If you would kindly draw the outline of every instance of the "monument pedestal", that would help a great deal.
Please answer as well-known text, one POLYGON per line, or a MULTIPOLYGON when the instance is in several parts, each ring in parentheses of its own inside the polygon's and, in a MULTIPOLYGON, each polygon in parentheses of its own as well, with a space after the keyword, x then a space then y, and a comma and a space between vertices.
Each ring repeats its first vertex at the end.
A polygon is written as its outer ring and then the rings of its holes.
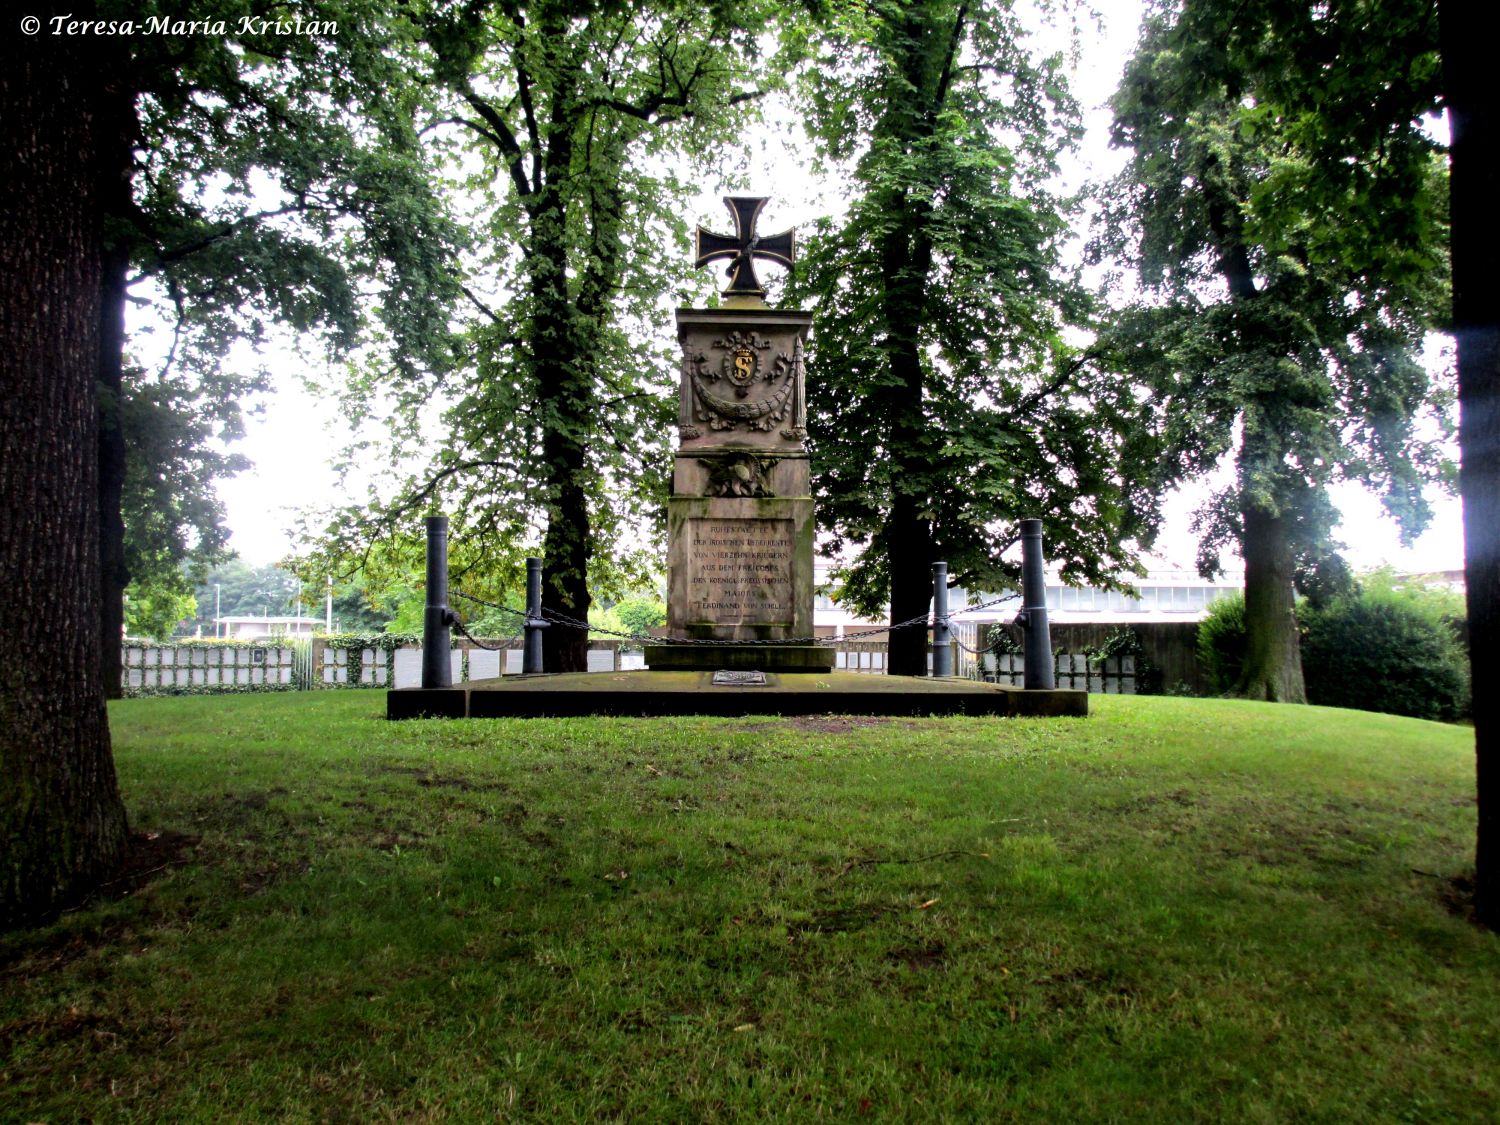
POLYGON ((678 445, 668 509, 668 634, 703 643, 647 645, 644 658, 652 670, 726 669, 824 673, 834 666, 833 650, 813 644, 813 513, 805 424, 802 349, 811 314, 752 305, 714 310, 681 309, 676 316, 683 352, 678 445))
POLYGON ((774 673, 827 673, 833 670, 835 654, 832 649, 817 645, 757 645, 717 644, 699 646, 681 645, 648 645, 644 647, 645 662, 650 671, 690 671, 755 670, 774 673))

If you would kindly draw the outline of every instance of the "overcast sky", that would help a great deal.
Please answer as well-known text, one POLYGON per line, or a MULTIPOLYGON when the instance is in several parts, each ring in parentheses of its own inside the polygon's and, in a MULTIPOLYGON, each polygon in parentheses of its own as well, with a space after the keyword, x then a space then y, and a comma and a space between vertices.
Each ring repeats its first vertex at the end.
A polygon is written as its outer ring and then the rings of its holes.
MULTIPOLYGON (((264 416, 250 421, 246 440, 234 447, 254 461, 254 470, 221 483, 218 490, 227 507, 232 546, 247 562, 262 564, 283 558, 295 549, 291 533, 296 509, 330 506, 343 500, 329 461, 345 439, 342 420, 333 404, 317 401, 302 390, 296 373, 309 354, 289 349, 269 353, 278 372, 277 392, 265 402, 264 416)), ((1412 548, 1402 549, 1393 523, 1381 516, 1379 500, 1355 486, 1336 489, 1335 499, 1345 519, 1337 535, 1348 545, 1347 555, 1358 571, 1389 564, 1401 570, 1432 571, 1462 568, 1461 513, 1456 499, 1434 497, 1438 517, 1412 548)), ((1085 28, 1082 59, 1074 78, 1074 93, 1088 112, 1089 135, 1070 174, 1082 180, 1101 178, 1120 168, 1122 156, 1107 147, 1108 112, 1103 107, 1135 42, 1140 7, 1132 0, 1112 0, 1102 33, 1085 28)), ((1203 490, 1192 489, 1167 499, 1168 525, 1155 553, 1170 566, 1191 569, 1195 546, 1187 526, 1203 490)), ((819 206, 815 194, 778 202, 774 194, 787 181, 776 167, 786 156, 770 150, 755 158, 763 183, 752 183, 753 191, 774 196, 765 212, 769 230, 814 218, 796 212, 819 206)), ((703 196, 701 220, 722 226, 727 219, 713 203, 720 190, 710 186, 703 196)), ((670 335, 673 327, 664 321, 661 333, 670 335)))

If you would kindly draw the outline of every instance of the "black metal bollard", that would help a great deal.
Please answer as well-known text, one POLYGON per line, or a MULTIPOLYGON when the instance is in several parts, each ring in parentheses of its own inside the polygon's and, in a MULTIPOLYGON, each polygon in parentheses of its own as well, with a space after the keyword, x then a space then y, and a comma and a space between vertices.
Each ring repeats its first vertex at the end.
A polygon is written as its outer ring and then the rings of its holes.
POLYGON ((933 579, 933 611, 934 617, 932 659, 932 677, 950 677, 953 673, 952 663, 951 632, 948 620, 948 565, 945 560, 932 563, 933 579))
POLYGON ((424 614, 421 685, 424 689, 452 687, 451 641, 450 628, 453 618, 448 606, 448 566, 447 541, 448 519, 443 516, 431 516, 426 519, 426 597, 424 614))
POLYGON ((529 557, 526 561, 527 571, 527 585, 525 631, 522 673, 539 673, 543 671, 542 630, 550 624, 542 617, 542 559, 529 557))
POLYGON ((1016 620, 1024 627, 1024 643, 1023 648, 1025 665, 1023 685, 1026 690, 1055 689, 1055 674, 1046 601, 1045 572, 1042 545, 1042 522, 1038 519, 1025 519, 1020 522, 1022 545, 1022 580, 1023 608, 1016 620))

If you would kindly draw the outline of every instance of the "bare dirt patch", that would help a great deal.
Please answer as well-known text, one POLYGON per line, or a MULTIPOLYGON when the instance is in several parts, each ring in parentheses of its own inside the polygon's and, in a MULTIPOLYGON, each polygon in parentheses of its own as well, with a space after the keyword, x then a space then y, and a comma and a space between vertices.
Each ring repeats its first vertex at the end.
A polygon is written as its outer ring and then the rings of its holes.
POLYGON ((934 942, 921 947, 892 949, 886 955, 888 960, 902 964, 911 969, 918 970, 932 970, 945 968, 946 962, 946 948, 942 942, 934 942))
POLYGON ((88 902, 123 898, 140 890, 173 868, 184 866, 194 861, 201 837, 169 830, 147 832, 131 832, 120 864, 108 879, 97 885, 84 899, 69 908, 76 909, 88 902))
MULTIPOLYGON (((754 733, 777 730, 792 729, 822 733, 843 734, 862 728, 885 725, 895 721, 888 717, 862 716, 813 715, 790 717, 781 721, 738 724, 728 729, 737 731, 754 733)), ((906 726, 915 725, 907 721, 906 726)))
POLYGON ((377 772, 411 777, 419 787, 426 788, 452 789, 462 792, 493 791, 507 791, 509 787, 503 782, 495 782, 471 779, 462 776, 437 774, 428 769, 417 767, 391 765, 380 767, 377 772))

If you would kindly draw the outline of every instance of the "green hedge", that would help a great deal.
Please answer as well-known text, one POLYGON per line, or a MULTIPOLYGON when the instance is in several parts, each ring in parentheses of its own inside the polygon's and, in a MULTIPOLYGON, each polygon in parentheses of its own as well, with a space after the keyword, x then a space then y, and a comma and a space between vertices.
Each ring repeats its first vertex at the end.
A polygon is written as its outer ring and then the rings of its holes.
MULTIPOLYGON (((1406 591, 1373 585, 1336 598, 1320 609, 1303 600, 1298 606, 1303 674, 1309 703, 1448 721, 1464 716, 1469 706, 1468 659, 1453 621, 1445 615, 1442 601, 1419 590, 1406 591)), ((1198 630, 1198 657, 1218 693, 1227 693, 1237 685, 1245 654, 1244 597, 1236 595, 1215 602, 1198 630)))
POLYGON ((1314 703, 1452 722, 1468 712, 1470 698, 1467 656, 1452 623, 1433 606, 1399 593, 1368 590, 1334 599, 1326 608, 1303 612, 1302 662, 1308 700, 1314 703))
POLYGON ((1246 653, 1245 628, 1245 605, 1243 594, 1237 593, 1215 600, 1209 608, 1207 616, 1199 625, 1197 636, 1197 656, 1214 691, 1223 694, 1233 691, 1239 681, 1246 653))

